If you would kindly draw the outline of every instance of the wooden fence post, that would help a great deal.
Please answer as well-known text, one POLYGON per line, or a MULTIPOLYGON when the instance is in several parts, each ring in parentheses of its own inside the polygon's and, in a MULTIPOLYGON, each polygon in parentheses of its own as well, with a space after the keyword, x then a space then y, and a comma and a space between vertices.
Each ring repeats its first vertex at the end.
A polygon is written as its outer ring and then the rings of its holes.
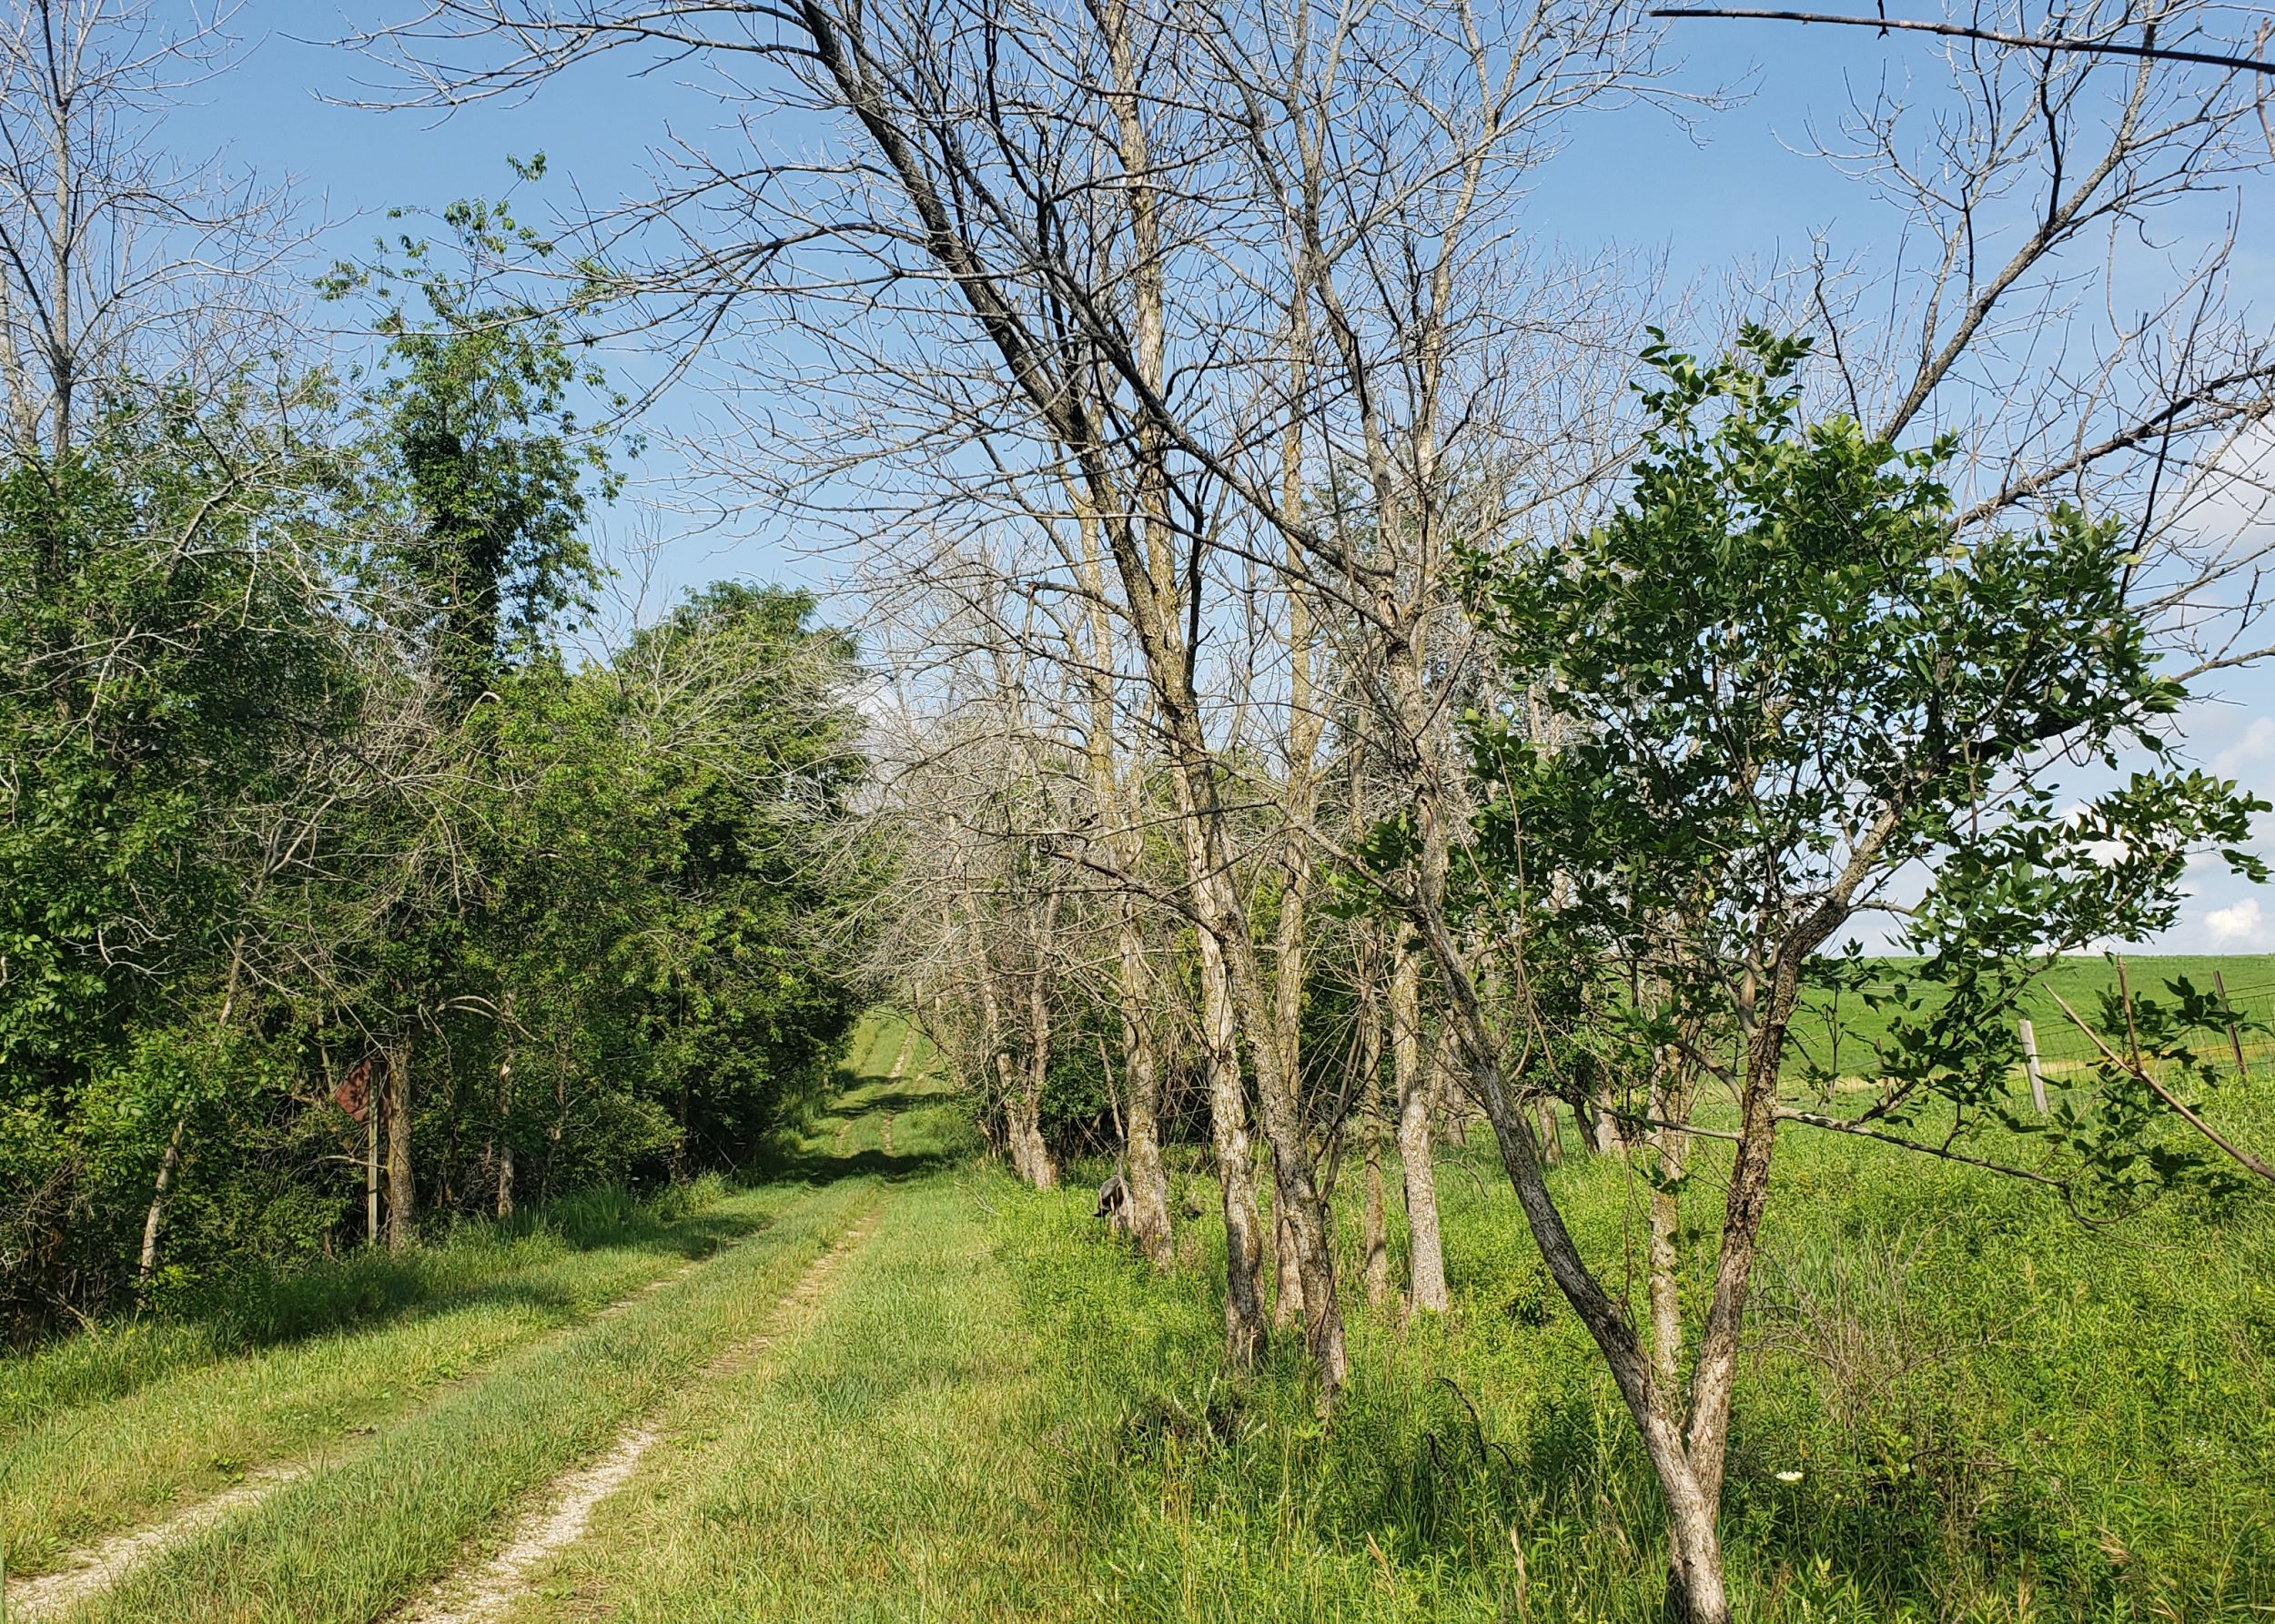
POLYGON ((2018 1034, 2024 1054, 2027 1074, 2035 1107, 2042 1117, 2048 1114, 2048 1103, 2041 1072, 2040 1062, 2032 1023, 2027 1018, 2018 1019, 2018 1034))
POLYGON ((2248 1082, 2248 1073, 2238 1028, 2233 1019, 2232 1006, 2229 1004, 2229 1000, 2223 974, 2216 969, 2214 974, 2216 987, 2223 1005, 2227 1007, 2228 1019, 2226 1023, 2240 1081, 2248 1082))

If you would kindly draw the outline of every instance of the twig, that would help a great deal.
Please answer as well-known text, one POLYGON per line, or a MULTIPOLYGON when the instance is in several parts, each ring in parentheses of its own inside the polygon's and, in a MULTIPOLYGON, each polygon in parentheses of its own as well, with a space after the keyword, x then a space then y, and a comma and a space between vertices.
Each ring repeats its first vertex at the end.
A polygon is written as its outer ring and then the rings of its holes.
POLYGON ((1967 1155, 1960 1152, 1869 1128, 1841 1118, 1779 1107, 1776 1119, 1862 1137, 1929 1155, 2041 1184, 2067 1192, 2068 1182, 2051 1175, 1967 1155))
POLYGON ((1659 7, 1649 11, 1653 17, 1673 19, 1772 20, 1916 32, 1982 41, 2032 50, 2120 55, 2145 59, 2184 62, 2275 76, 2275 62, 2243 56, 2059 36, 2035 36, 2011 34, 1951 23, 1758 8, 1659 7))

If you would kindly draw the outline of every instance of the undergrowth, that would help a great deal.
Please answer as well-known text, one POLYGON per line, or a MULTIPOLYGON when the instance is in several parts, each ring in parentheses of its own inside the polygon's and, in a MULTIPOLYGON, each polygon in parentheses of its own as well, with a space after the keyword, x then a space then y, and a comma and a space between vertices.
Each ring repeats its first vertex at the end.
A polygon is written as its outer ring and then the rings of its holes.
MULTIPOLYGON (((2169 1201, 2121 1226, 2088 1230, 2033 1193, 1986 1175, 1796 1135, 1783 1157, 1736 1407, 1724 1525, 1740 1615, 1767 1620, 2248 1619, 2275 1609, 2275 1201, 2169 1201)), ((1161 1619, 1501 1619, 1656 1624, 1664 1592, 1656 1488, 1592 1346, 1549 1279, 1482 1145, 1441 1163, 1453 1314, 1412 1322, 1348 1301, 1354 1376, 1330 1425, 1319 1423, 1300 1345, 1285 1332, 1261 1371, 1234 1376, 1223 1365, 1219 1243, 1194 1224, 1177 1273, 1161 1279, 1101 1233, 1080 1197, 1007 1193, 996 1239, 1070 1398, 1058 1490, 1114 1615, 1161 1619)), ((1623 1166, 1608 1158, 1565 1167, 1555 1176, 1583 1246, 1615 1284, 1640 1251, 1623 1166)), ((1719 1191, 1702 1180, 1684 1218, 1711 1235, 1719 1191)))

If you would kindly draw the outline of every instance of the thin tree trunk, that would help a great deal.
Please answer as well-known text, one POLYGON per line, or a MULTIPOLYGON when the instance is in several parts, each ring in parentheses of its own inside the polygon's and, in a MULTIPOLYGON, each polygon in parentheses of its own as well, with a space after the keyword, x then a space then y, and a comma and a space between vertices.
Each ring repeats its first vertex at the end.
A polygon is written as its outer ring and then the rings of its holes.
POLYGON ((1543 1094, 1538 1103, 1537 1111, 1543 1164, 1552 1166, 1561 1165, 1562 1158, 1562 1133, 1554 1096, 1543 1094))
POLYGON ((384 1095, 387 1114, 388 1188, 387 1236, 389 1248, 398 1253, 407 1250, 414 1240, 414 1191, 412 1164, 410 1084, 410 1047, 408 1040, 399 1040, 388 1054, 384 1095))
POLYGON ((1262 1283, 1262 1245, 1247 1104, 1235 1038, 1233 1012, 1221 951, 1209 930, 1198 932, 1201 974, 1203 1042, 1211 1109, 1212 1147, 1220 1186, 1227 1242, 1227 1286, 1226 1316, 1228 1357, 1238 1365, 1252 1361, 1261 1351, 1268 1333, 1262 1283))
POLYGON ((1672 1071, 1680 1060, 1670 1053, 1663 1055, 1651 1094, 1651 1115, 1663 1125, 1651 1134, 1658 1163, 1650 1195, 1650 1230, 1648 1246, 1648 1296, 1652 1327, 1653 1372, 1663 1391, 1670 1395, 1679 1391, 1684 1338, 1680 1296, 1680 1232, 1679 1184, 1683 1175, 1687 1136, 1672 1125, 1683 1119, 1682 1091, 1672 1085, 1672 1071))
POLYGON ((1054 891, 1046 902, 1036 945, 1036 962, 1029 979, 1027 1066, 1021 1119, 1028 1142, 1026 1156, 1030 1182, 1039 1189, 1056 1188, 1058 1181, 1056 1167, 1040 1127, 1052 1042, 1047 979, 1060 896, 1054 891))
POLYGON ((166 1204, 177 1170, 189 1112, 185 1108, 177 1112, 167 1145, 163 1153, 155 1180, 153 1198, 147 1214, 137 1271, 137 1295, 147 1296, 155 1276, 158 1245, 166 1204))
POLYGON ((1608 1075, 1601 1080, 1591 1096, 1592 1130, 1591 1134, 1592 1148, 1599 1154, 1615 1154, 1625 1150, 1626 1141, 1614 1111, 1615 1101, 1612 1083, 1608 1075))
POLYGON ((1410 928, 1399 932, 1390 996, 1393 1059, 1400 1108, 1398 1135, 1409 1227, 1410 1302, 1414 1309, 1442 1313, 1448 1306, 1432 1159, 1431 1113, 1432 1080, 1422 1068, 1419 989, 1421 963, 1410 928))
POLYGON ((1124 897, 1120 911, 1120 995, 1125 1079, 1128 1099, 1125 1137, 1130 1228, 1142 1253, 1159 1269, 1168 1269, 1174 1259, 1174 1241, 1168 1199, 1168 1185, 1158 1138, 1159 1080, 1157 1054, 1149 1021, 1150 995, 1142 937, 1133 899, 1124 897))
POLYGON ((382 1100, 367 1094, 365 1112, 366 1145, 365 1173, 365 1200, 367 1225, 367 1247, 376 1247, 379 1241, 381 1218, 380 1185, 380 1125, 383 1109, 382 1100))
POLYGON ((1026 1182, 1034 1182, 1029 1159, 1032 1145, 1019 1117, 1020 1085, 1004 1027, 1002 1009, 988 965, 982 963, 976 977, 988 1046, 996 1085, 997 1105, 1004 1122, 1004 1148, 1016 1176, 1026 1182))
MULTIPOLYGON (((1287 829, 1280 860, 1284 873, 1274 944, 1272 1018, 1278 1070, 1301 1134, 1301 1018, 1307 943, 1308 895, 1313 874, 1309 841, 1319 799, 1313 764, 1325 721, 1315 706, 1310 605, 1306 590, 1296 586, 1286 594, 1289 670, 1287 749, 1282 796, 1287 829)), ((1331 1251, 1325 1259, 1306 1259, 1303 1237, 1292 1214, 1306 1193, 1282 1189, 1276 1169, 1275 1213, 1278 1223, 1279 1286, 1274 1324, 1310 1323, 1317 1312, 1308 1306, 1307 1275, 1317 1276, 1323 1262, 1331 1273, 1331 1251)), ((1282 518, 1291 530, 1302 519, 1303 489, 1300 434, 1291 426, 1283 441, 1282 518)), ((1305 371, 1304 304, 1299 298, 1291 308, 1292 398, 1300 396, 1305 371)), ((1290 580, 1300 578, 1300 550, 1289 541, 1290 580)), ((1332 1245, 1324 1233, 1317 1245, 1332 1245)))
POLYGON ((1274 1203, 1276 1293, 1271 1321, 1277 1330, 1305 1323, 1303 1276, 1297 1241, 1288 1216, 1288 1204, 1275 1186, 1274 1203))
MULTIPOLYGON (((167 1203, 177 1175, 189 1113, 187 1105, 178 1108, 173 1127, 154 1181, 154 1195, 147 1215, 137 1269, 137 1296, 146 1296, 154 1278, 167 1203)), ((226 1033, 232 1014, 242 960, 243 936, 233 943, 225 991, 216 1022, 216 1037, 226 1033)))
MULTIPOLYGON (((499 1067, 497 1104, 497 1146, 495 1212, 499 1219, 510 1218, 513 1211, 515 1166, 511 1133, 515 1047, 510 1035, 499 1067)), ((511 1004, 510 994, 505 1006, 510 1019, 511 1004)), ((685 1128, 684 1115, 682 1111, 682 1141, 683 1145, 685 1128)))
POLYGON ((1363 1237, 1363 1277, 1369 1306, 1380 1309, 1390 1296, 1385 1186, 1382 1165, 1382 1150, 1385 1130, 1380 1072, 1382 1040, 1380 1015, 1370 986, 1361 1000, 1361 1051, 1365 1179, 1365 1203, 1363 1237))

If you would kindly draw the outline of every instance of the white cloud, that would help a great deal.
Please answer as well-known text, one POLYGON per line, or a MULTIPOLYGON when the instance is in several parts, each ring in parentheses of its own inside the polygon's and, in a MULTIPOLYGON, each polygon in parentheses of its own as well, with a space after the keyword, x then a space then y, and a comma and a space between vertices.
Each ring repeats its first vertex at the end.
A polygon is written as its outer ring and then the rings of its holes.
POLYGON ((2255 718, 2246 728, 2240 737, 2214 756, 2212 770, 2221 777, 2235 778, 2249 776, 2251 769, 2275 760, 2275 718, 2264 714, 2255 718))
POLYGON ((2212 943, 2226 947, 2258 945, 2264 936, 2261 905, 2257 898, 2247 897, 2229 906, 2215 910, 2205 915, 2204 924, 2212 943))

